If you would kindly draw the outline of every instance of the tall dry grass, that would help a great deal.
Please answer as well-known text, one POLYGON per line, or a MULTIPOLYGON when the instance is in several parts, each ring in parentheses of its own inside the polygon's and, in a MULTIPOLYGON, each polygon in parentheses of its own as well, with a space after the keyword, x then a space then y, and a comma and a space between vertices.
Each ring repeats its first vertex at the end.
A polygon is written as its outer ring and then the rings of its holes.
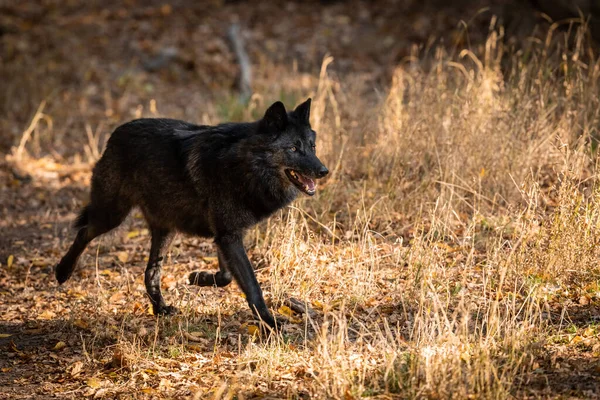
POLYGON ((271 266, 265 281, 276 299, 291 295, 320 304, 334 304, 313 336, 308 334, 303 346, 290 348, 278 341, 266 346, 249 346, 239 357, 256 362, 255 371, 241 375, 253 384, 276 371, 301 370, 309 375, 308 391, 317 398, 352 398, 387 394, 407 398, 504 398, 524 387, 535 357, 553 331, 547 310, 548 291, 582 287, 598 280, 599 202, 596 173, 596 144, 600 110, 597 83, 600 71, 598 62, 585 42, 585 26, 566 33, 551 30, 547 38, 517 51, 503 47, 502 29, 493 28, 480 55, 466 49, 454 58, 440 50, 434 54, 426 71, 413 64, 397 68, 387 95, 371 107, 344 93, 344 85, 322 71, 316 91, 313 115, 324 159, 335 171, 316 201, 302 203, 300 209, 284 213, 278 227, 257 233, 271 266))

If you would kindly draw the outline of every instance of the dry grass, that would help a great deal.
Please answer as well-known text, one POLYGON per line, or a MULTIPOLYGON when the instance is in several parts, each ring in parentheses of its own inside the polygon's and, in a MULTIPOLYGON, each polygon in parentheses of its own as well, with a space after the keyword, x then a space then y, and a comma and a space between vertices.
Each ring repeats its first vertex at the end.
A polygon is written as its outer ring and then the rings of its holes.
MULTIPOLYGON (((374 99, 358 81, 340 81, 327 72, 328 57, 319 76, 288 79, 273 67, 247 108, 223 108, 232 114, 218 115, 219 105, 211 106, 202 118, 207 122, 253 116, 283 90, 293 102, 308 94, 314 97, 313 124, 318 133, 320 155, 333 172, 314 199, 303 199, 252 231, 247 240, 254 260, 266 267, 257 273, 275 310, 290 296, 307 302, 316 312, 312 318, 294 318, 281 337, 259 342, 240 324, 248 315, 235 287, 227 291, 190 289, 181 280, 171 283, 169 297, 184 309, 181 318, 154 321, 135 307, 142 300, 141 273, 145 241, 130 248, 139 258, 133 277, 121 270, 108 280, 92 269, 114 257, 91 248, 81 270, 89 270, 72 291, 86 291, 82 305, 69 305, 75 322, 91 308, 97 313, 82 339, 85 384, 82 393, 104 396, 128 393, 135 397, 251 398, 269 394, 278 398, 475 398, 496 399, 533 394, 558 395, 533 382, 556 367, 545 363, 557 342, 577 347, 576 337, 592 340, 584 353, 598 356, 598 337, 591 319, 569 331, 578 304, 594 307, 600 300, 599 278, 600 194, 597 183, 596 137, 600 111, 598 83, 600 67, 585 42, 584 28, 560 34, 552 30, 545 40, 533 41, 519 51, 503 48, 501 28, 493 29, 482 51, 447 54, 441 49, 427 57, 427 71, 416 62, 398 67, 386 93, 374 99), (112 377, 98 365, 122 357, 128 361, 112 377), (190 340, 189 332, 202 332, 199 344, 190 340), (125 301, 111 299, 126 290, 125 301), (102 384, 90 384, 89 376, 96 376, 102 384)), ((179 273, 208 264, 195 262, 186 251, 199 243, 186 238, 172 250, 172 268, 179 273)), ((83 153, 91 160, 98 157, 99 133, 87 127, 89 142, 83 153)), ((9 159, 27 170, 26 143, 9 159)), ((101 245, 114 249, 126 239, 119 237, 101 245)), ((69 238, 59 244, 64 250, 69 238)))

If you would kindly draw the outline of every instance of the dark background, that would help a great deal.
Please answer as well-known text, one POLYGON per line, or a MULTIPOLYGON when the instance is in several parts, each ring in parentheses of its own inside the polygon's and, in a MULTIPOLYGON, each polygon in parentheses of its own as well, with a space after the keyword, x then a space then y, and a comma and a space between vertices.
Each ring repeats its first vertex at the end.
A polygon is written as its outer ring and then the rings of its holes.
POLYGON ((202 106, 235 92, 239 67, 225 35, 232 23, 239 23, 254 70, 253 79, 268 88, 269 72, 274 66, 290 72, 318 72, 325 54, 333 56, 335 61, 328 69, 343 78, 352 74, 367 82, 369 86, 384 90, 396 65, 418 59, 423 63, 440 45, 452 54, 466 47, 478 54, 489 32, 491 22, 505 27, 505 43, 520 47, 533 37, 544 37, 552 21, 561 21, 557 29, 570 29, 569 18, 585 17, 591 25, 591 35, 598 36, 597 18, 600 8, 599 1, 502 1, 418 1, 414 0, 354 1, 102 1, 69 0, 65 1, 5 1, 0 3, 0 150, 5 153, 16 144, 41 102, 46 100, 45 113, 53 116, 53 137, 39 139, 38 156, 51 152, 68 157, 77 152, 87 140, 83 132, 86 124, 109 129, 131 117, 136 106, 156 98, 161 114, 198 121, 202 106))

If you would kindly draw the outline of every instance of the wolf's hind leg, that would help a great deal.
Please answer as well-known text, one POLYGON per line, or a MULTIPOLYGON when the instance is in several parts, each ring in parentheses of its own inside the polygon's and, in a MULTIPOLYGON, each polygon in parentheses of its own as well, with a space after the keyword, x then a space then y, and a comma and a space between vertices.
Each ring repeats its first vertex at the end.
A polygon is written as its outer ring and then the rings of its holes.
POLYGON ((168 306, 165 302, 161 292, 161 271, 164 251, 168 248, 173 236, 168 230, 153 228, 151 230, 152 238, 150 254, 145 274, 145 284, 148 296, 152 304, 154 315, 171 315, 177 313, 177 309, 172 306, 168 306))
POLYGON ((75 225, 79 229, 76 238, 68 251, 55 268, 55 277, 60 285, 70 278, 77 264, 78 259, 89 243, 95 238, 117 227, 124 219, 130 211, 131 206, 123 203, 113 207, 99 207, 93 204, 86 206, 77 218, 75 225))
POLYGON ((91 240, 87 227, 84 227, 79 230, 73 243, 68 251, 55 268, 55 277, 60 285, 70 278, 77 264, 78 259, 91 240))
POLYGON ((224 287, 230 284, 233 278, 233 277, 227 268, 223 258, 220 251, 218 253, 219 271, 215 273, 211 273, 204 271, 195 271, 189 274, 189 279, 190 284, 200 286, 209 286, 224 287))

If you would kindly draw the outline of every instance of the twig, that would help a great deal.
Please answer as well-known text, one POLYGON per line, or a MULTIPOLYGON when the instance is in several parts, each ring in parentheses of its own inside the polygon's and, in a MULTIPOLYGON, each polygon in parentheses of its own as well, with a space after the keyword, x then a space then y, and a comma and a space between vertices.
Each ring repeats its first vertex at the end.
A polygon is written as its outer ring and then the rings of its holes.
POLYGON ((43 110, 47 101, 43 100, 40 104, 37 110, 28 127, 24 132, 18 147, 16 151, 15 158, 17 161, 21 161, 23 151, 25 146, 31 135, 37 126, 40 119, 44 117, 43 110))

